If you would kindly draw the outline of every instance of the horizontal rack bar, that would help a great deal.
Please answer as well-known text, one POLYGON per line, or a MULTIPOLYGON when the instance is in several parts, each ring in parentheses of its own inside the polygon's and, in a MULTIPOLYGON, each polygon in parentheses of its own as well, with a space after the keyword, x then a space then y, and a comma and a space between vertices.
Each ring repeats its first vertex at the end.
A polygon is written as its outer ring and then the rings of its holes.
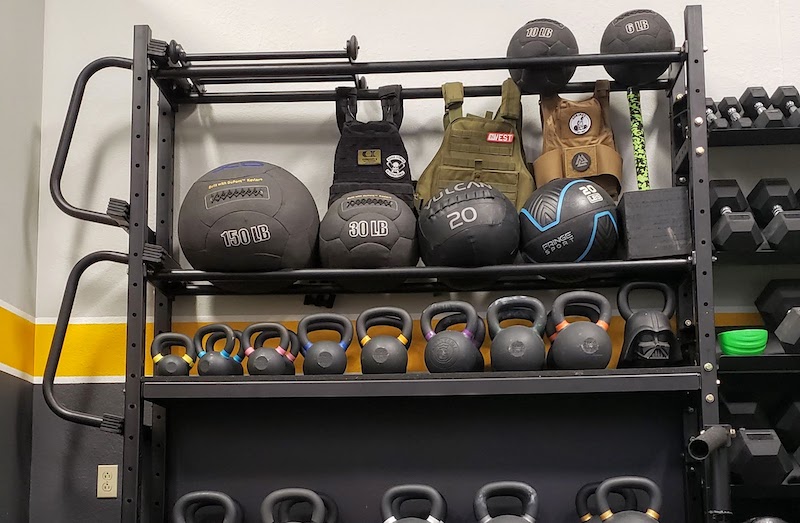
POLYGON ((800 127, 778 127, 776 128, 733 128, 714 130, 709 133, 708 141, 709 147, 740 146, 785 145, 796 144, 800 144, 800 127))
POLYGON ((327 59, 348 58, 347 50, 344 49, 340 50, 310 51, 289 51, 267 52, 245 52, 223 53, 187 53, 185 59, 190 62, 221 61, 242 61, 275 60, 310 59, 327 59))
POLYGON ((686 58, 682 51, 667 51, 663 52, 608 54, 588 54, 569 56, 556 56, 525 58, 493 58, 372 62, 313 65, 297 64, 279 65, 221 66, 202 68, 191 66, 154 70, 152 74, 155 79, 170 78, 182 78, 241 77, 302 76, 306 75, 321 76, 335 74, 354 75, 358 74, 411 73, 457 71, 573 66, 585 66, 623 64, 668 63, 680 62, 686 58))
POLYGON ((318 82, 352 82, 354 77, 346 75, 329 75, 327 76, 311 76, 289 77, 262 77, 264 78, 252 77, 222 78, 207 78, 198 83, 205 85, 245 84, 251 83, 255 84, 260 83, 295 83, 318 82))
POLYGON ((756 265, 783 265, 800 264, 800 254, 770 250, 760 250, 753 252, 732 252, 720 251, 716 252, 714 261, 715 265, 728 265, 733 266, 756 265))

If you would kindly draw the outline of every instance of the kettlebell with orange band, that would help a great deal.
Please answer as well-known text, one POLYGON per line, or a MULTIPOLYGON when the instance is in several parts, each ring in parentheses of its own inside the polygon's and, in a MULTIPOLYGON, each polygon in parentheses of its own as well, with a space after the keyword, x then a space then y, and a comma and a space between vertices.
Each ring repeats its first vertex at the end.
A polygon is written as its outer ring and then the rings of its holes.
POLYGON ((356 331, 359 343, 362 348, 361 357, 362 374, 406 373, 408 357, 407 347, 412 336, 413 321, 408 312, 400 308, 383 306, 367 309, 360 314, 356 321, 356 331), (378 325, 395 326, 395 319, 399 320, 401 333, 395 337, 387 335, 382 335, 371 337, 366 333, 369 327, 378 325), (389 317, 392 321, 386 321, 389 317))
POLYGON ((633 476, 624 476, 604 480, 596 490, 597 503, 600 520, 607 523, 653 523, 659 520, 662 501, 662 493, 657 484, 648 478, 633 476), (618 490, 624 487, 632 488, 646 492, 649 497, 649 508, 644 512, 629 510, 613 513, 609 506, 608 495, 613 490, 618 490))
POLYGON ((548 356, 548 366, 557 369, 580 370, 585 369, 604 369, 610 363, 612 352, 612 344, 608 331, 611 315, 611 304, 603 295, 588 291, 572 291, 561 294, 554 300, 551 313, 556 332, 551 336, 551 347, 548 356), (584 303, 596 305, 600 313, 596 322, 580 321, 569 323, 565 318, 565 311, 571 303, 584 303))

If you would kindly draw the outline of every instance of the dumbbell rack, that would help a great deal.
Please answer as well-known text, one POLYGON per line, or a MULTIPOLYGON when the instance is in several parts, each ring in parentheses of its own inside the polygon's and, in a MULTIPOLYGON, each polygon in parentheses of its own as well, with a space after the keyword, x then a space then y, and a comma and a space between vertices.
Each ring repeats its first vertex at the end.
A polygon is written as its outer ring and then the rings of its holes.
MULTIPOLYGON (((129 233, 129 254, 103 252, 87 255, 71 273, 59 317, 43 386, 51 408, 61 417, 124 435, 121 500, 123 523, 166 521, 168 509, 180 493, 199 488, 217 488, 239 499, 252 519, 257 502, 270 490, 292 484, 320 488, 338 500, 347 521, 365 521, 377 518, 377 500, 385 486, 404 481, 429 482, 442 488, 455 521, 470 521, 471 497, 480 482, 498 479, 526 479, 540 491, 543 520, 573 518, 572 500, 578 485, 612 475, 632 473, 655 476, 665 489, 666 510, 671 521, 702 522, 730 520, 727 462, 713 456, 703 465, 684 456, 686 442, 704 427, 718 425, 711 243, 708 203, 702 14, 700 6, 688 6, 684 18, 685 39, 680 49, 671 52, 516 59, 504 58, 276 65, 262 62, 270 53, 187 54, 174 44, 153 40, 149 26, 135 26, 133 59, 105 58, 87 66, 76 84, 51 179, 51 191, 59 207, 73 217, 125 228, 129 233), (357 79, 364 74, 480 70, 567 65, 581 66, 649 62, 671 63, 667 78, 643 88, 665 92, 671 105, 686 91, 689 114, 698 116, 684 144, 673 143, 674 185, 688 185, 694 237, 692 256, 673 259, 499 266, 474 269, 427 267, 362 270, 309 269, 262 273, 207 272, 184 269, 174 260, 173 183, 175 112, 183 104, 334 101, 335 91, 209 92, 208 85, 316 81, 325 78, 357 79), (647 276, 674 284, 678 290, 677 324, 692 364, 675 368, 383 376, 210 377, 166 378, 144 376, 146 318, 153 313, 156 333, 172 330, 172 304, 176 297, 225 293, 211 284, 223 281, 283 282, 289 286, 280 293, 324 294, 350 292, 340 283, 366 277, 409 279, 402 292, 432 292, 452 290, 443 279, 457 277, 483 282, 480 290, 520 290, 564 287, 543 276, 588 276, 582 287, 612 287, 631 278, 647 276), (102 417, 68 411, 54 399, 52 383, 81 272, 101 260, 127 264, 128 271, 125 402, 124 417, 107 414, 102 417), (132 68, 130 203, 112 199, 107 214, 79 209, 65 201, 58 187, 87 79, 105 67, 132 68), (159 89, 157 129, 156 174, 150 173, 150 91, 153 84, 159 89), (155 231, 147 227, 149 182, 155 179, 155 231), (147 309, 148 283, 155 289, 154 310, 147 309), (232 443, 232 455, 223 451, 226 442, 232 443)), ((440 87, 404 88, 405 100, 442 97, 440 87)), ((498 86, 465 87, 465 96, 500 96, 498 86)), ((570 83, 563 92, 592 92, 594 82, 570 83)), ((377 90, 361 89, 359 100, 377 99, 377 90)), ((625 87, 612 83, 613 92, 625 87)))

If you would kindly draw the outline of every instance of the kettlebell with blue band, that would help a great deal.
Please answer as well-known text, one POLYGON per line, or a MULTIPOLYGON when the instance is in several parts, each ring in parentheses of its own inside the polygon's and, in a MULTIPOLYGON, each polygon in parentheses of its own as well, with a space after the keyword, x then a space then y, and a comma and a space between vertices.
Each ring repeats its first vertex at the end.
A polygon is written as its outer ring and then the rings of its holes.
POLYGON ((342 315, 331 313, 319 313, 303 317, 298 326, 298 336, 304 355, 304 362, 303 366, 304 374, 310 375, 317 374, 342 374, 346 371, 347 362, 346 351, 352 341, 353 333, 353 326, 350 320, 342 315), (331 324, 342 329, 335 329, 340 335, 340 341, 321 340, 316 342, 311 342, 308 337, 309 332, 321 330, 331 330, 331 324))
POLYGON ((294 359, 299 348, 296 343, 292 348, 288 330, 282 324, 266 322, 253 324, 244 329, 240 338, 241 345, 245 347, 244 353, 247 358, 247 367, 249 375, 291 375, 295 374, 294 359), (264 347, 264 342, 275 337, 280 338, 277 347, 264 347), (255 343, 251 343, 252 335, 259 333, 255 343), (290 351, 295 349, 295 355, 290 351))
POLYGON ((475 370, 477 357, 480 353, 473 342, 474 335, 478 327, 478 316, 476 311, 469 303, 461 301, 445 301, 432 304, 423 310, 420 319, 421 328, 427 342, 424 356, 427 369, 432 373, 457 372, 467 372, 475 370), (434 316, 441 314, 459 312, 466 315, 466 326, 461 332, 445 330, 437 333, 432 327, 431 323, 434 316))
POLYGON ((568 370, 603 369, 607 367, 610 362, 612 353, 612 345, 608 330, 611 317, 611 304, 603 295, 588 291, 572 291, 561 294, 554 300, 551 313, 556 332, 551 338, 552 342, 548 356, 548 361, 554 368, 568 370), (596 305, 601 313, 597 322, 578 321, 570 323, 565 318, 565 311, 569 303, 590 303, 596 305))
POLYGON ((154 364, 154 374, 157 376, 188 376, 191 368, 193 367, 197 358, 197 353, 194 345, 191 339, 187 336, 183 334, 170 332, 166 332, 155 336, 151 345, 151 354, 154 364), (175 355, 171 353, 171 347, 180 346, 185 347, 185 354, 181 356, 175 355))
POLYGON ((363 374, 405 373, 407 369, 408 358, 407 349, 412 337, 413 322, 408 312, 396 307, 376 307, 363 311, 356 320, 356 331, 361 349, 361 366, 363 374), (395 322, 388 323, 381 320, 386 318, 395 318, 401 321, 401 333, 395 337, 384 335, 377 336, 373 338, 367 334, 367 324, 374 325, 391 325, 395 322))
POLYGON ((384 523, 443 523, 446 516, 446 504, 444 499, 440 493, 432 487, 427 485, 413 484, 407 485, 399 485, 391 488, 384 493, 381 503, 381 513, 384 523), (399 510, 400 503, 395 503, 399 498, 401 501, 412 500, 426 500, 430 502, 431 506, 429 516, 425 519, 414 517, 409 517, 401 518, 398 513, 394 512, 395 508, 399 510))
POLYGON ((487 319, 489 334, 492 340, 491 349, 491 361, 492 369, 500 371, 521 370, 539 370, 543 368, 545 363, 545 349, 542 337, 547 319, 547 312, 542 302, 535 298, 527 296, 510 296, 495 300, 488 308, 487 319), (532 327, 517 325, 501 328, 501 314, 503 319, 524 319, 532 322, 532 327))
MULTIPOLYGON (((227 375, 244 375, 244 370, 242 364, 244 353, 241 343, 242 332, 235 329, 233 330, 235 338, 233 350, 229 352, 224 348, 218 353, 226 358, 230 367, 227 375)), ((205 342, 205 351, 212 351, 217 342, 225 339, 225 334, 221 332, 215 332, 208 336, 205 342)))
POLYGON ((223 324, 210 324, 201 327, 196 331, 193 340, 198 356, 198 361, 197 366, 199 375, 210 375, 217 376, 230 375, 233 370, 231 363, 231 355, 235 347, 236 341, 236 335, 233 329, 227 325, 223 324), (225 339, 225 345, 222 352, 217 352, 213 349, 214 341, 206 347, 203 342, 205 337, 214 333, 218 333, 222 336, 215 339, 225 339), (221 353, 225 351, 226 357, 221 353))
POLYGON ((536 490, 528 484, 514 481, 501 481, 486 484, 477 492, 474 502, 474 514, 479 523, 535 523, 538 512, 538 496, 536 490), (490 498, 504 496, 517 498, 522 503, 522 515, 504 515, 490 516, 487 503, 490 498))
MULTIPOLYGON (((475 354, 475 367, 471 370, 478 371, 483 371, 485 366, 485 361, 480 349, 485 339, 486 333, 486 329, 484 321, 482 317, 478 315, 477 327, 472 338, 474 346, 477 350, 475 354)), ((436 324, 434 331, 438 333, 448 329, 453 326, 457 325, 466 324, 467 318, 465 314, 456 312, 442 317, 436 324)))
POLYGON ((174 523, 194 523, 194 514, 201 508, 208 506, 220 506, 224 511, 224 516, 223 523, 242 523, 243 514, 239 504, 229 496, 221 492, 211 491, 198 491, 186 494, 178 499, 173 506, 172 515, 174 523))
POLYGON ((261 505, 260 510, 263 523, 275 523, 275 509, 278 504, 291 501, 307 501, 312 507, 310 523, 324 523, 326 518, 326 512, 324 502, 318 494, 311 490, 299 488, 285 488, 273 492, 266 496, 261 505))
POLYGON ((639 281, 626 283, 618 289, 617 302, 620 314, 626 322, 622 349, 618 367, 660 367, 679 362, 681 357, 678 341, 669 321, 675 311, 676 295, 670 286, 660 282, 643 282, 639 281), (664 298, 664 309, 641 309, 633 311, 630 306, 629 298, 630 292, 638 289, 657 290, 664 298))
POLYGON ((597 503, 600 521, 610 523, 652 523, 659 520, 662 501, 662 494, 660 489, 652 480, 642 477, 627 476, 605 479, 596 490, 597 503), (647 493, 649 498, 649 508, 644 512, 628 510, 616 513, 611 512, 608 497, 610 492, 618 490, 625 487, 641 490, 647 493))

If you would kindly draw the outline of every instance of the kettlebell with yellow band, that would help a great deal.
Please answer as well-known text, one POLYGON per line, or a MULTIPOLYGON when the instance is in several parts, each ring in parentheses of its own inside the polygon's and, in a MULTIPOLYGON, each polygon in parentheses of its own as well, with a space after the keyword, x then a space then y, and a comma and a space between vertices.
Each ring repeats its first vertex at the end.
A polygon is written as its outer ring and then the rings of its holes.
POLYGON ((662 494, 660 488, 651 480, 647 478, 634 476, 624 476, 604 480, 597 489, 596 494, 599 517, 602 522, 609 523, 652 523, 659 520, 662 501, 662 494), (613 513, 609 505, 609 493, 625 487, 644 491, 649 496, 649 508, 644 512, 629 510, 613 513))
POLYGON ((154 364, 154 374, 158 376, 188 376, 191 368, 194 366, 197 355, 193 342, 189 337, 184 334, 169 332, 156 335, 151 345, 151 354, 154 364), (179 356, 171 353, 171 347, 176 346, 184 347, 186 351, 184 355, 179 356))
POLYGON ((361 365, 363 374, 405 373, 407 369, 408 357, 407 348, 412 336, 413 322, 408 312, 400 308, 394 307, 376 307, 363 311, 356 320, 356 331, 361 349, 361 365), (401 333, 395 337, 387 335, 380 335, 373 338, 367 334, 369 327, 381 325, 396 327, 396 320, 399 320, 401 333))

